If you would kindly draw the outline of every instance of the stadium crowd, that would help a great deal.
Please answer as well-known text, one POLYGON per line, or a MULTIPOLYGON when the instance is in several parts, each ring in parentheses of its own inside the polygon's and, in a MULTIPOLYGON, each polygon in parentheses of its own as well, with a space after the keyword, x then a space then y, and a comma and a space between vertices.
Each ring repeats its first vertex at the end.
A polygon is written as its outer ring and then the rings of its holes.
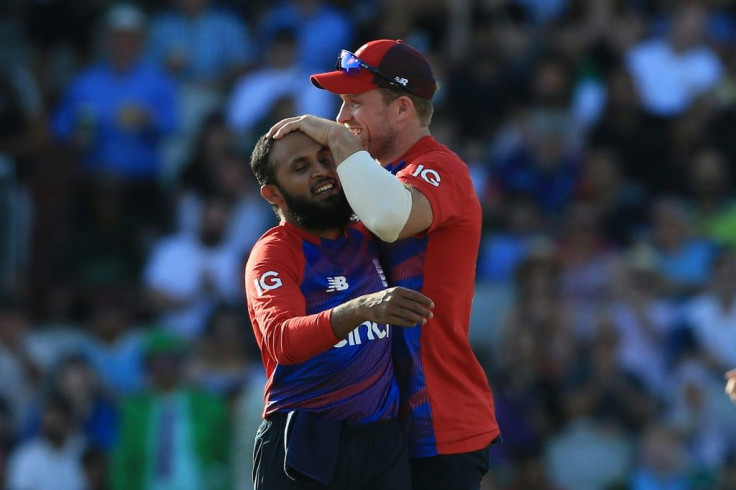
POLYGON ((0 387, 0 489, 156 489, 162 474, 179 489, 250 488, 252 442, 262 412, 264 376, 245 307, 242 273, 251 245, 276 220, 247 165, 255 140, 280 118, 306 112, 334 119, 339 99, 310 85, 309 74, 331 69, 338 52, 377 38, 401 39, 427 53, 440 82, 431 132, 468 162, 484 212, 484 233, 478 265, 470 338, 491 382, 504 443, 494 447, 485 489, 660 490, 736 488, 736 409, 723 392, 725 372, 736 366, 736 8, 727 0, 294 0, 269 1, 163 0, 118 4, 110 0, 7 0, 0 5, 0 387))

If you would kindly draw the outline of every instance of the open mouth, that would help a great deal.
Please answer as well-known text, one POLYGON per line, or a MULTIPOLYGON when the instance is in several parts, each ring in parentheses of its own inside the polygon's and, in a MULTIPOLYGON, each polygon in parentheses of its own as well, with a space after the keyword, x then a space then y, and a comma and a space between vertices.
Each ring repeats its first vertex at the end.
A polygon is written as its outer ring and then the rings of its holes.
POLYGON ((314 195, 319 195, 327 193, 331 193, 331 191, 336 191, 338 187, 336 181, 325 182, 321 183, 314 187, 312 191, 314 195))

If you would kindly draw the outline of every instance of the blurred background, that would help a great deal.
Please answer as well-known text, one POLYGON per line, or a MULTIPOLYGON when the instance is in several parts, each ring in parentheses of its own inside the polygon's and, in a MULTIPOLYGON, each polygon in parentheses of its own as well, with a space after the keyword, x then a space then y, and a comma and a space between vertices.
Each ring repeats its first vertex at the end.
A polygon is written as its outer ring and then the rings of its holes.
POLYGON ((276 221, 247 166, 252 143, 277 119, 306 112, 334 119, 338 98, 310 86, 308 74, 332 69, 337 53, 376 38, 402 38, 428 55, 440 82, 431 132, 468 162, 485 214, 470 337, 491 381, 505 444, 493 448, 493 465, 483 489, 663 490, 736 488, 736 409, 723 393, 723 373, 736 364, 736 5, 730 0, 290 0, 280 1, 148 0, 137 5, 101 0, 2 0, 0 12, 0 489, 250 489, 252 441, 261 416, 264 377, 245 309, 241 274, 252 243, 276 221))

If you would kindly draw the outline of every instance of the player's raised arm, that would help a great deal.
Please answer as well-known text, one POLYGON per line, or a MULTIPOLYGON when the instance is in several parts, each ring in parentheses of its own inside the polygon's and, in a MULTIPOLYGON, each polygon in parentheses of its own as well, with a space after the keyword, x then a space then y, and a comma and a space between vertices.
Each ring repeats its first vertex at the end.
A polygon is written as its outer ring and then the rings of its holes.
POLYGON ((314 116, 307 115, 281 120, 272 127, 268 133, 271 138, 279 139, 294 131, 300 131, 329 148, 337 166, 337 171, 347 199, 356 214, 371 231, 384 241, 390 242, 425 231, 431 225, 433 216, 429 200, 419 191, 413 187, 404 185, 396 176, 386 171, 377 160, 363 148, 362 144, 348 128, 336 122, 314 116))

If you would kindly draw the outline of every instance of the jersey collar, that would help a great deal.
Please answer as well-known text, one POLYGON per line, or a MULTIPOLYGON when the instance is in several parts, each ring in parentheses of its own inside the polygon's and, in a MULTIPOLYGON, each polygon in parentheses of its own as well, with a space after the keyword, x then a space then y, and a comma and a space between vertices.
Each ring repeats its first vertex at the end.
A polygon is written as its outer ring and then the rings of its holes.
POLYGON ((282 220, 279 225, 288 228, 296 234, 302 239, 311 243, 329 248, 341 248, 346 243, 350 226, 346 227, 342 234, 336 238, 333 239, 321 237, 310 232, 291 223, 282 220))
POLYGON ((428 135, 421 138, 411 146, 407 152, 394 162, 392 162, 385 167, 389 171, 393 174, 397 174, 406 164, 437 145, 437 143, 431 135, 428 135))

